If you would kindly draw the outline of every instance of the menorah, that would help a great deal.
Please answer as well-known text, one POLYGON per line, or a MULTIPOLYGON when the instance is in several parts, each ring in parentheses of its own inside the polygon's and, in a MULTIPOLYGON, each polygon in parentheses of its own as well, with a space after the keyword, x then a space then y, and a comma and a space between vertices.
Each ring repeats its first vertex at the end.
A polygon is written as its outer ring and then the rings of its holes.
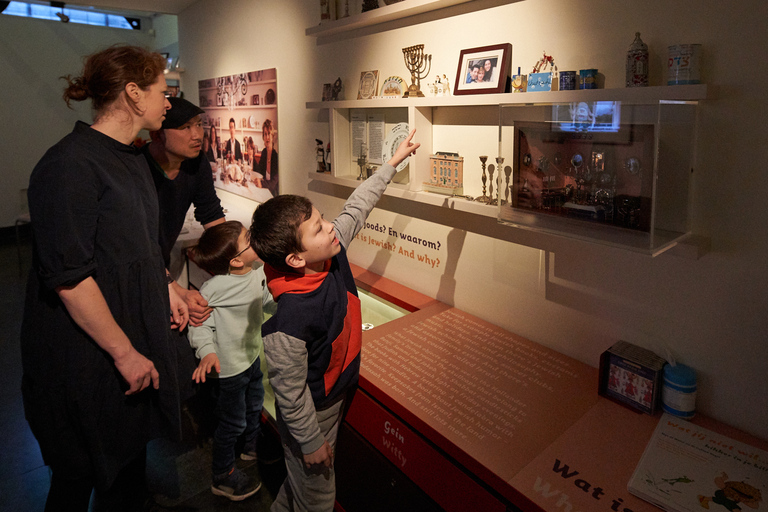
POLYGON ((431 54, 424 54, 424 44, 407 47, 402 49, 404 56, 405 64, 411 74, 411 84, 402 97, 425 97, 420 88, 420 80, 428 75, 431 69, 431 54))

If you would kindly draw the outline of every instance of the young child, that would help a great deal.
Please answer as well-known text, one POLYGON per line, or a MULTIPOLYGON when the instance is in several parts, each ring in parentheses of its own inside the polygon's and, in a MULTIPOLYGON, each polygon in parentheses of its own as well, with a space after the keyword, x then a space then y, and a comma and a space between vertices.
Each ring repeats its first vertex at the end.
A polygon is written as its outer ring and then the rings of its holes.
POLYGON ((262 344, 261 331, 264 310, 274 310, 274 303, 266 287, 266 279, 262 268, 254 269, 252 265, 259 259, 250 245, 247 229, 239 221, 229 221, 207 228, 194 249, 194 259, 199 266, 214 276, 201 287, 200 293, 213 309, 211 316, 199 327, 190 327, 189 340, 200 362, 192 377, 197 383, 205 382, 207 375, 213 370, 218 374, 219 392, 216 409, 218 423, 213 437, 212 492, 237 502, 256 493, 262 485, 258 480, 248 476, 235 466, 235 444, 239 436, 244 433, 246 442, 240 458, 251 460, 256 459, 256 445, 260 430, 260 417, 264 395, 259 355, 262 344))
POLYGON ((396 172, 395 167, 420 146, 411 142, 413 130, 397 149, 392 159, 358 187, 348 199, 341 214, 331 223, 325 220, 308 199, 300 196, 281 195, 267 201, 254 211, 250 232, 252 246, 263 261, 269 288, 278 304, 275 315, 264 323, 262 331, 270 381, 276 396, 277 422, 284 448, 287 476, 270 510, 332 511, 335 503, 334 448, 344 405, 356 388, 359 372, 362 331, 360 303, 345 250, 363 226, 368 215, 396 172))

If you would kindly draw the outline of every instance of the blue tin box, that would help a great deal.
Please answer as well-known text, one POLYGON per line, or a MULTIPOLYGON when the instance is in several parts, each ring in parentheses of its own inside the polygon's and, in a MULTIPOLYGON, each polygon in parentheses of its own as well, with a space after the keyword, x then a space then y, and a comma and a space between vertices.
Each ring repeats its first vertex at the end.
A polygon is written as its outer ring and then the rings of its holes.
POLYGON ((545 91, 551 91, 552 87, 552 72, 543 72, 541 73, 533 73, 528 76, 527 89, 528 92, 545 91))

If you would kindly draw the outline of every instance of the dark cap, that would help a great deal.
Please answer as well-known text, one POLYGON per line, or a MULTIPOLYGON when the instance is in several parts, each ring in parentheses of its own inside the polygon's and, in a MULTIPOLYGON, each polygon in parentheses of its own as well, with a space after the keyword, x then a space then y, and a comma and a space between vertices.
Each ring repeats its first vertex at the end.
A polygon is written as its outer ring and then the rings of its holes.
POLYGON ((169 97, 168 100, 172 107, 166 111, 166 117, 162 124, 162 129, 176 129, 183 125, 195 116, 203 114, 205 111, 192 103, 182 98, 174 97, 169 97))

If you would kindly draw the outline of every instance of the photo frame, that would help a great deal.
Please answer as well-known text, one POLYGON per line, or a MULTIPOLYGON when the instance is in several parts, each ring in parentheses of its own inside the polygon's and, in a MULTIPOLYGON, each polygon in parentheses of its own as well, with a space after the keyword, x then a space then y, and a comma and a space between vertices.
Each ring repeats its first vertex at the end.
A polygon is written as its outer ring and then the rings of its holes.
POLYGON ((510 71, 511 67, 512 45, 508 43, 493 45, 462 50, 460 53, 456 78, 454 84, 454 95, 484 94, 509 92, 511 83, 510 71))
POLYGON ((662 372, 665 360, 651 351, 624 341, 619 341, 601 355, 599 369, 599 381, 598 394, 626 406, 647 414, 653 415, 660 408, 661 392, 663 380, 662 372))

